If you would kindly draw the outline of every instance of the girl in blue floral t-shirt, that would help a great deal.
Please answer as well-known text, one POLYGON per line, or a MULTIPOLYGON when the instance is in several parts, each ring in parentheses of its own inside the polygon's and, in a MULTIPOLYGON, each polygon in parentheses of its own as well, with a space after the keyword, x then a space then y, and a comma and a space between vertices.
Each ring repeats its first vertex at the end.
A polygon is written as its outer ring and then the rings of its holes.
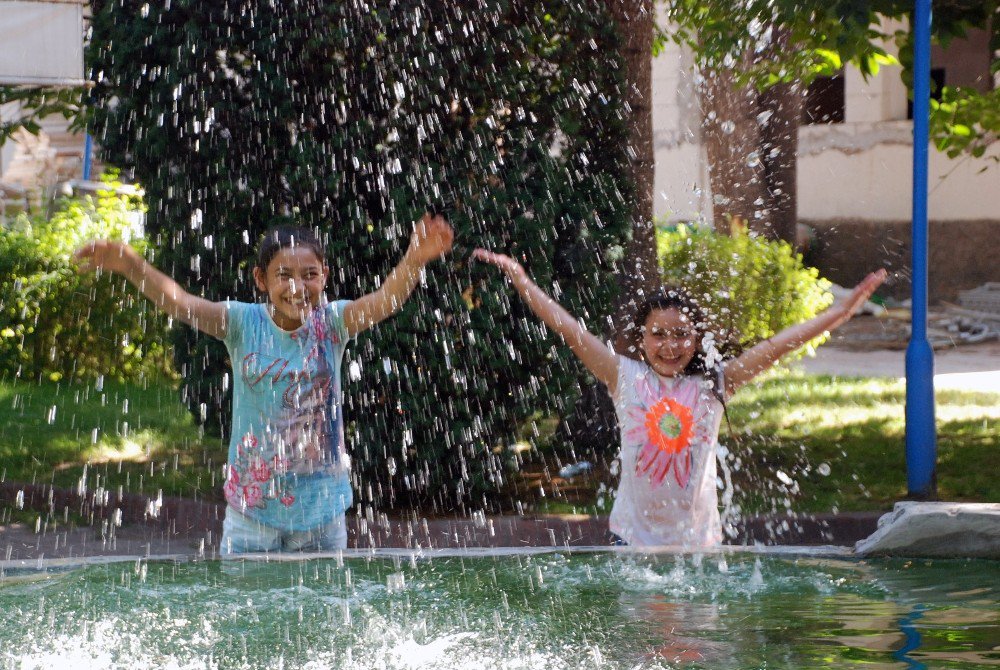
POLYGON ((244 552, 342 548, 346 546, 345 510, 352 504, 349 457, 345 453, 341 396, 341 362, 347 341, 398 311, 416 286, 423 266, 451 250, 453 232, 443 217, 426 214, 416 225, 406 254, 375 291, 356 300, 328 301, 324 291, 329 272, 321 244, 311 230, 288 227, 271 229, 262 239, 253 276, 255 285, 267 299, 263 303, 213 302, 190 294, 124 243, 106 240, 87 243, 74 255, 82 270, 102 270, 121 274, 166 314, 226 342, 233 368, 234 389, 232 427, 224 492, 227 504, 221 548, 224 555, 244 552))

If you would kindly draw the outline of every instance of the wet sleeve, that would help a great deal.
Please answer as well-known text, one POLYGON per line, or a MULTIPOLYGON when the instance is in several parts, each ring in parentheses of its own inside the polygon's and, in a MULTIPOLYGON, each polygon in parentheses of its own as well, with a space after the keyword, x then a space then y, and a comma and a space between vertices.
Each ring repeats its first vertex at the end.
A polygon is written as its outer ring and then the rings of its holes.
POLYGON ((341 347, 345 347, 351 338, 348 334, 346 328, 343 315, 346 307, 351 304, 352 300, 338 300, 328 303, 327 309, 328 323, 331 330, 331 338, 335 344, 341 347))
POLYGON ((223 303, 226 309, 226 334, 223 341, 231 352, 242 339, 245 327, 246 313, 248 305, 235 301, 227 301, 223 303))
POLYGON ((617 408, 624 396, 626 384, 633 384, 640 371, 638 364, 633 360, 621 355, 617 355, 617 377, 615 391, 611 399, 617 408))

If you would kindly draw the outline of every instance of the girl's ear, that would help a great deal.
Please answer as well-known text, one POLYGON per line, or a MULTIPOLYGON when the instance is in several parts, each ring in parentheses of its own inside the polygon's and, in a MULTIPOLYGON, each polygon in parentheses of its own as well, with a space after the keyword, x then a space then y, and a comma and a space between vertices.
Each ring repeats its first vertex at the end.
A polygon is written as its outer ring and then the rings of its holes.
POLYGON ((256 287, 262 292, 266 294, 267 293, 266 276, 265 272, 258 266, 254 266, 253 271, 253 275, 256 287))

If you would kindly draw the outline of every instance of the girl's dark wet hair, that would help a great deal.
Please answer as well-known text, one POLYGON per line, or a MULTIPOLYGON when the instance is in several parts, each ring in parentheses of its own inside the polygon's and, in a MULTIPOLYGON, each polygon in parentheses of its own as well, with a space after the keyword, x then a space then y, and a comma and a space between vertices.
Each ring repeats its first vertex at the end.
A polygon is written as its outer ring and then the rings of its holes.
POLYGON ((271 261, 280 250, 293 247, 297 248, 304 247, 313 251, 321 262, 325 263, 325 252, 322 244, 316 234, 308 228, 283 225, 270 228, 263 236, 259 244, 257 266, 266 272, 271 261))
POLYGON ((694 356, 683 372, 687 375, 700 375, 704 376, 708 374, 705 355, 701 345, 705 332, 714 332, 707 313, 693 296, 684 288, 673 286, 664 286, 640 303, 636 310, 631 335, 631 344, 641 353, 641 344, 647 319, 654 310, 667 309, 676 309, 688 318, 697 333, 697 338, 694 356))

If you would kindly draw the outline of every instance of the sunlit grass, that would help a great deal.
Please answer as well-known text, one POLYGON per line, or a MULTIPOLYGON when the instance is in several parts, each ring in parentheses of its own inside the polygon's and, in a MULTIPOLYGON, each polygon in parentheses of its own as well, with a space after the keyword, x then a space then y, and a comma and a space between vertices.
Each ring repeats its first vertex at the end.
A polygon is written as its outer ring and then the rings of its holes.
POLYGON ((212 499, 220 497, 215 483, 221 476, 221 467, 225 460, 225 450, 219 439, 203 436, 179 400, 177 391, 167 383, 127 384, 5 383, 0 384, 0 476, 3 480, 71 488, 102 488, 129 493, 176 495, 212 499))
MULTIPOLYGON (((795 512, 814 512, 888 509, 907 495, 905 453, 905 385, 892 379, 838 378, 783 372, 740 391, 729 405, 733 434, 723 427, 722 441, 741 459, 743 466, 735 476, 743 506, 750 511, 783 511, 787 500, 795 512), (796 482, 798 491, 782 483, 777 476, 778 469, 796 482)), ((991 472, 1000 448, 1000 394, 946 390, 936 393, 938 496, 944 500, 994 502, 1000 499, 1000 480, 991 472)))

